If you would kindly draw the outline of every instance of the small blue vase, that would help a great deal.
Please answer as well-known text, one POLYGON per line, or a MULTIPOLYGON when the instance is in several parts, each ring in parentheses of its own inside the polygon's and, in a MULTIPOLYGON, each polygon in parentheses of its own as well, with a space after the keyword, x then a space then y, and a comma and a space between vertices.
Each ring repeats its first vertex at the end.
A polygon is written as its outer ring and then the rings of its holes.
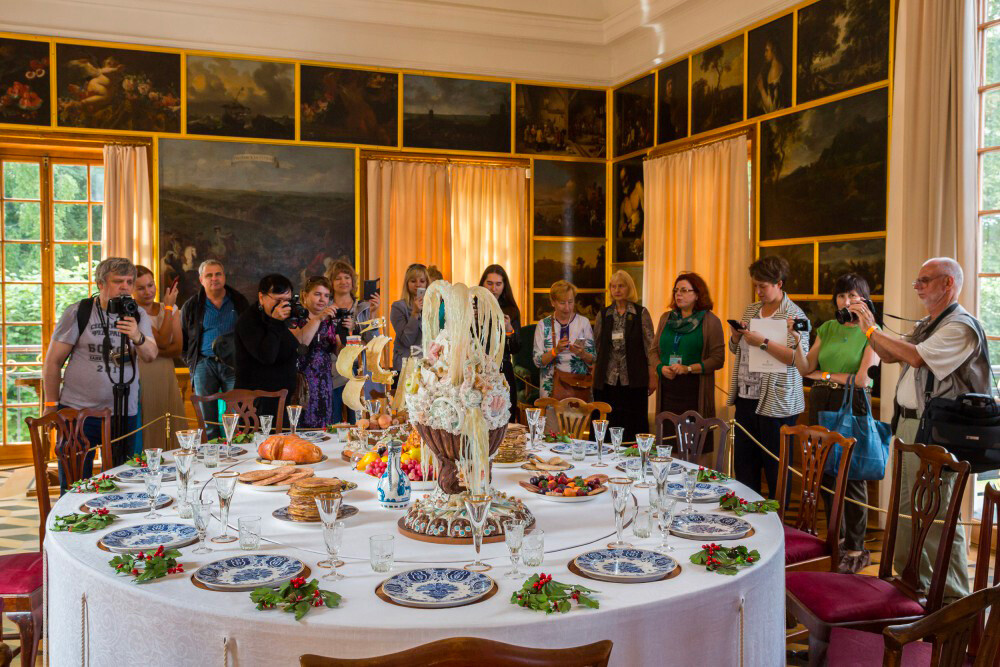
POLYGON ((402 443, 398 440, 391 440, 388 444, 388 460, 386 470, 380 478, 377 485, 378 501, 383 508, 392 509, 404 509, 409 505, 411 496, 411 488, 409 479, 403 472, 401 466, 401 459, 402 443))

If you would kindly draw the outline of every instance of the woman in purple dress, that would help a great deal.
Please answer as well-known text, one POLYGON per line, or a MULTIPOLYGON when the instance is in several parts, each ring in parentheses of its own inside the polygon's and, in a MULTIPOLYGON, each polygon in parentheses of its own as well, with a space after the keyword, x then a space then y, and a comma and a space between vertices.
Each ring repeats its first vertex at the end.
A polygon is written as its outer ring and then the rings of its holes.
POLYGON ((336 306, 330 303, 331 289, 329 281, 324 276, 314 276, 307 280, 301 293, 302 303, 310 311, 308 322, 295 332, 301 344, 307 347, 307 352, 298 358, 298 370, 308 387, 308 399, 303 408, 299 423, 301 428, 323 428, 329 424, 339 422, 342 411, 341 400, 335 400, 332 372, 336 349, 336 306))

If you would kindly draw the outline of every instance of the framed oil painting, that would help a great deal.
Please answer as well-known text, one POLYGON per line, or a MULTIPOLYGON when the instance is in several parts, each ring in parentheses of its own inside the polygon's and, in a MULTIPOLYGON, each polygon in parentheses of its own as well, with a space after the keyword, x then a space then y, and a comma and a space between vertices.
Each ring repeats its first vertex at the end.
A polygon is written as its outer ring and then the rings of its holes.
POLYGON ((50 125, 50 82, 49 43, 45 41, 37 41, 0 38, 0 123, 34 125, 50 125))
POLYGON ((180 77, 180 54, 60 43, 56 45, 57 76, 58 124, 63 127, 71 127, 156 132, 180 132, 180 77))
POLYGON ((604 91, 597 90, 525 85, 516 85, 516 127, 515 131, 516 153, 543 154, 598 158, 606 156, 606 97, 604 91))
POLYGON ((797 96, 799 104, 888 78, 890 41, 890 0, 821 0, 798 11, 797 96))
POLYGON ((688 99, 689 61, 686 59, 659 70, 657 75, 658 97, 658 124, 657 143, 663 143, 686 137, 688 122, 688 99))
POLYGON ((510 83, 406 74, 403 83, 403 142, 406 147, 510 153, 510 133, 511 88, 510 83))
POLYGON ((789 107, 792 103, 792 87, 793 15, 789 14, 749 31, 747 48, 748 88, 748 118, 766 114, 789 107))
MULTIPOLYGON (((605 305, 605 295, 604 291, 596 292, 578 292, 576 296, 576 311, 589 320, 593 322, 605 305)), ((536 322, 552 314, 553 310, 548 292, 535 292, 531 294, 532 302, 532 310, 533 320, 536 322)))
POLYGON ((613 209, 613 261, 617 263, 639 261, 643 259, 644 214, 643 201, 643 166, 641 158, 633 158, 612 165, 613 172, 612 179, 614 190, 613 209))
POLYGON ((566 280, 572 283, 579 289, 605 289, 605 259, 606 245, 604 239, 597 240, 567 241, 534 240, 533 245, 534 250, 533 263, 533 289, 548 289, 555 281, 566 280))
POLYGON ((814 294, 814 244, 801 244, 777 246, 761 246, 760 251, 760 257, 776 256, 784 258, 789 264, 790 268, 789 277, 782 289, 789 294, 814 294))
POLYGON ((169 285, 175 276, 180 278, 179 303, 198 291, 198 265, 207 258, 220 259, 227 269, 227 282, 253 301, 257 283, 264 273, 279 272, 299 286, 307 276, 322 274, 332 262, 340 258, 354 263, 354 153, 352 149, 176 139, 159 141, 159 239, 160 285, 169 285))
POLYGON ((691 93, 692 99, 692 134, 698 134, 741 121, 743 117, 743 62, 744 39, 742 34, 727 41, 711 47, 693 56, 691 93))
POLYGON ((295 122, 294 65, 287 63, 204 56, 187 56, 187 133, 194 134, 291 140, 295 139, 295 122))
POLYGON ((884 295, 886 242, 884 238, 865 239, 819 243, 819 293, 832 294, 837 277, 847 273, 855 273, 867 280, 872 295, 884 295))
POLYGON ((398 75, 393 72, 386 72, 300 65, 300 89, 301 139, 305 141, 320 141, 388 146, 397 145, 398 75))
POLYGON ((604 238, 606 234, 605 191, 605 165, 592 163, 545 160, 535 160, 533 183, 534 191, 534 236, 596 237, 604 238))
POLYGON ((887 91, 883 88, 763 122, 761 134, 760 199, 760 240, 766 240, 883 231, 886 224, 888 109, 887 91))
POLYGON ((614 135, 615 156, 624 155, 653 146, 655 74, 651 74, 614 90, 613 94, 614 112, 614 135))

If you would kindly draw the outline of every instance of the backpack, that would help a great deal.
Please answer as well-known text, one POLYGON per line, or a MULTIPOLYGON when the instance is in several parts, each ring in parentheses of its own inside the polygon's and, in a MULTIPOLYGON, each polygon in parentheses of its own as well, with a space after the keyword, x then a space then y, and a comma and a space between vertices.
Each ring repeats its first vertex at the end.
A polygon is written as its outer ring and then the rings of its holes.
POLYGON ((94 299, 93 297, 89 297, 82 300, 78 303, 78 308, 76 318, 78 329, 78 336, 82 336, 92 315, 93 309, 94 299))

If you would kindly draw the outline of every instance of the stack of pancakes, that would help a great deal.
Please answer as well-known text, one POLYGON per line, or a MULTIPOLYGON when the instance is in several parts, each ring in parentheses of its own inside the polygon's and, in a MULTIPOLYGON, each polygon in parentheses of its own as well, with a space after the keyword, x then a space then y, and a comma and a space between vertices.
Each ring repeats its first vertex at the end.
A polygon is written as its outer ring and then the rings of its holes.
POLYGON ((344 483, 339 479, 334 478, 313 477, 294 482, 287 493, 289 497, 288 515, 294 520, 301 521, 320 521, 320 516, 314 499, 318 494, 330 492, 341 492, 344 483))
POLYGON ((509 424, 506 432, 493 460, 498 463, 516 463, 525 461, 528 457, 526 449, 527 439, 527 428, 519 424, 509 424))
POLYGON ((314 471, 309 468, 299 468, 289 465, 270 469, 250 471, 239 475, 239 481, 256 486, 267 486, 292 484, 296 482, 314 476, 314 471))

